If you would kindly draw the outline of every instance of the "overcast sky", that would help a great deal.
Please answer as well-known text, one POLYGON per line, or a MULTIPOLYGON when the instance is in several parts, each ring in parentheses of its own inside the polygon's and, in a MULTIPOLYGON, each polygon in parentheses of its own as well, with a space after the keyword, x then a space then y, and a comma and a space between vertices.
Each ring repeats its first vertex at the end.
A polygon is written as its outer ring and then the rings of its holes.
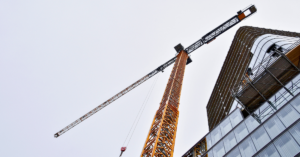
MULTIPOLYGON (((156 77, 154 77, 58 138, 54 138, 55 133, 108 99, 176 55, 173 47, 179 43, 186 47, 194 42, 210 31, 236 14, 240 10, 251 4, 255 4, 258 10, 256 14, 231 29, 211 43, 200 48, 191 55, 193 62, 187 66, 183 83, 180 107, 180 112, 174 156, 179 157, 184 153, 208 132, 206 106, 236 31, 241 26, 252 26, 299 32, 299 0, 269 1, 213 0, 209 1, 199 0, 178 1, 172 0, 160 1, 156 0, 148 1, 68 0, 47 0, 41 1, 35 0, 1 0, 0 5, 0 106, 1 123, 0 156, 7 157, 84 157, 117 157, 120 153, 120 149, 145 98, 152 84, 156 77)), ((152 121, 161 99, 172 67, 170 67, 160 74, 147 105, 129 145, 122 157, 134 157, 140 155, 152 121)))

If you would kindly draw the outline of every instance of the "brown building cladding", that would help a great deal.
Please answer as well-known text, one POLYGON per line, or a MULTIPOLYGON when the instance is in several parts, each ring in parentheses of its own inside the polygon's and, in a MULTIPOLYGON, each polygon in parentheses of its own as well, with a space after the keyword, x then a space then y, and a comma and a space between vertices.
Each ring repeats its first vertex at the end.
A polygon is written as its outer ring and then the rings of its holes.
POLYGON ((300 37, 300 33, 289 32, 285 31, 274 30, 261 28, 246 26, 239 28, 234 38, 231 46, 227 55, 216 83, 208 103, 206 107, 207 111, 209 130, 212 130, 229 112, 233 103, 234 99, 232 96, 232 91, 233 87, 239 83, 242 79, 245 74, 252 57, 252 53, 250 51, 256 39, 260 36, 266 34, 270 34, 286 36, 293 37, 300 37))

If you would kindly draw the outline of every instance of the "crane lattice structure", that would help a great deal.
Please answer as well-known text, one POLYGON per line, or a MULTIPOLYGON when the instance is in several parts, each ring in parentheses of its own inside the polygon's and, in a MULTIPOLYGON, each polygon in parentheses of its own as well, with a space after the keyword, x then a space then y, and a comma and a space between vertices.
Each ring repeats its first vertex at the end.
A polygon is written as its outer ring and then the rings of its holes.
POLYGON ((174 66, 158 110, 157 111, 154 118, 141 154, 141 157, 172 157, 174 149, 177 126, 179 113, 178 109, 179 105, 181 90, 184 73, 186 65, 192 62, 189 56, 191 53, 200 47, 211 42, 217 37, 253 14, 257 11, 255 5, 251 5, 243 10, 238 11, 237 15, 234 16, 210 32, 205 35, 200 39, 185 49, 180 43, 175 48, 176 52, 177 50, 177 55, 151 72, 134 83, 95 108, 75 121, 58 132, 54 134, 54 137, 58 137, 88 118, 97 112, 110 104, 130 91, 155 75, 160 72, 163 72, 163 70, 175 62, 174 66))

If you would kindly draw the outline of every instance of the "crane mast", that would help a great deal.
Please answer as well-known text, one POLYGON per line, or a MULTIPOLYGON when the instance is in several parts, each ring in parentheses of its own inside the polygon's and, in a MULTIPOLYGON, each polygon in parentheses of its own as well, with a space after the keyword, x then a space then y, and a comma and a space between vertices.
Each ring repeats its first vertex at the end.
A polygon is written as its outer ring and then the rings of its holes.
POLYGON ((173 69, 170 76, 164 93, 158 110, 157 111, 154 118, 141 154, 141 157, 157 157, 164 156, 169 157, 173 156, 173 152, 175 144, 176 133, 179 115, 179 111, 178 111, 181 92, 183 78, 186 65, 188 57, 188 55, 183 49, 177 56, 173 69))

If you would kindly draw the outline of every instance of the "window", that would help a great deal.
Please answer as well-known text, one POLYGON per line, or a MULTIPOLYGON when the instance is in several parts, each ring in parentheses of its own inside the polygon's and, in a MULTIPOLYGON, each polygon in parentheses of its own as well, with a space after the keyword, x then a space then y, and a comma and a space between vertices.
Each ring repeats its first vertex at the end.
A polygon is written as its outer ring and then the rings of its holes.
POLYGON ((214 157, 223 157, 223 156, 225 153, 224 144, 223 146, 223 141, 219 142, 215 147, 214 145, 213 152, 214 157))
POLYGON ((211 137, 209 133, 206 137, 207 147, 207 149, 210 149, 212 145, 211 141, 211 137))
POLYGON ((213 153, 211 149, 206 155, 208 156, 206 157, 213 157, 213 153))
POLYGON ((289 132, 286 132, 277 139, 275 140, 274 144, 277 149, 282 157, 290 157, 295 155, 299 152, 300 148, 298 144, 296 142, 292 137, 289 132))
POLYGON ((218 126, 210 133, 212 141, 212 145, 213 145, 218 142, 221 138, 222 137, 220 127, 218 126))
POLYGON ((251 116, 249 116, 245 121, 247 127, 250 133, 252 131, 258 126, 259 126, 259 123, 251 116))
POLYGON ((293 100, 292 99, 291 103, 293 106, 293 108, 294 106, 299 113, 300 111, 300 97, 298 96, 293 100))
POLYGON ((224 137, 232 128, 230 121, 229 117, 228 119, 227 117, 220 125, 221 132, 224 137))
POLYGON ((299 116, 298 112, 289 105, 288 105, 286 106, 282 109, 282 110, 277 113, 277 114, 279 118, 283 123, 286 127, 290 126, 291 124, 297 120, 300 116, 299 116))
POLYGON ((264 150, 259 153, 259 157, 280 157, 280 156, 273 144, 272 143, 268 145, 264 150))
POLYGON ((237 146, 234 150, 229 153, 226 157, 243 157, 241 155, 238 147, 237 146))
POLYGON ((299 122, 289 130, 291 134, 298 143, 299 145, 300 143, 300 122, 299 122))
POLYGON ((229 117, 230 117, 230 120, 232 124, 232 127, 235 127, 238 123, 242 121, 243 119, 239 110, 235 110, 229 117))
POLYGON ((256 150, 252 141, 250 137, 249 137, 243 141, 239 146, 239 147, 242 157, 252 157, 252 154, 253 156, 256 152, 256 150))
POLYGON ((274 103, 277 109, 279 109, 284 105, 285 105, 287 101, 285 97, 285 94, 282 93, 287 93, 285 89, 283 88, 281 89, 276 93, 274 97, 276 98, 274 99, 275 101, 274 103))
POLYGON ((225 137, 223 141, 224 143, 226 152, 227 152, 237 144, 237 141, 236 140, 233 132, 230 133, 225 137))
POLYGON ((275 137, 285 129, 285 127, 282 123, 275 114, 274 116, 267 121, 264 125, 265 128, 269 135, 270 135, 271 139, 275 138, 275 137))
POLYGON ((241 141, 244 137, 248 135, 248 131, 245 124, 243 123, 241 123, 234 131, 237 141, 237 142, 241 141))
POLYGON ((261 106, 260 106, 258 110, 255 111, 255 114, 259 115, 261 122, 263 122, 273 114, 276 110, 275 111, 268 102, 266 102, 261 106))
POLYGON ((259 150, 268 143, 269 143, 270 139, 268 135, 263 126, 262 126, 256 130, 251 136, 257 150, 259 150))

